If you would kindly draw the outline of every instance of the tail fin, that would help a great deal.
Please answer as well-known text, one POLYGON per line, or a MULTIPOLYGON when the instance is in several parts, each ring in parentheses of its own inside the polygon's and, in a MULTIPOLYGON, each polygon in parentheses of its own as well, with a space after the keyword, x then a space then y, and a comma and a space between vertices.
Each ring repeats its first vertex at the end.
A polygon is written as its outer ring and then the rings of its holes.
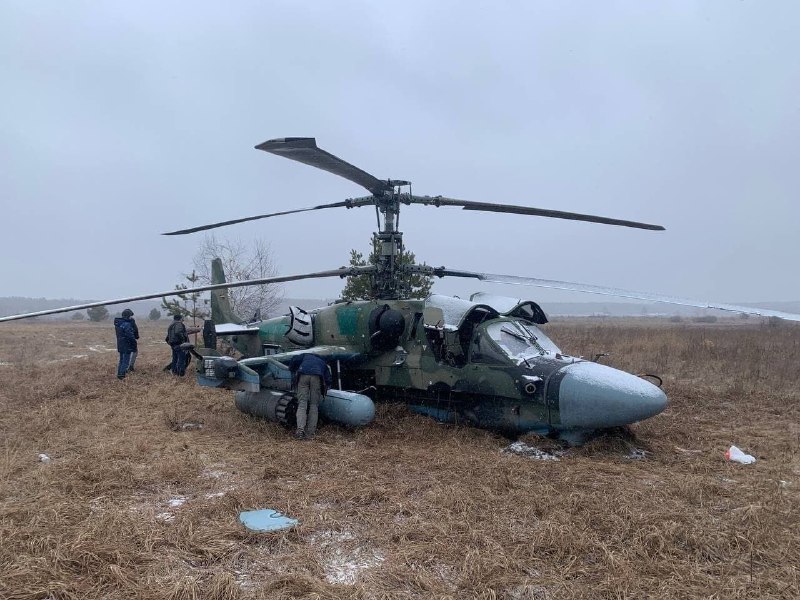
MULTIPOLYGON (((229 298, 229 290, 226 288, 216 290, 212 290, 211 295, 212 320, 217 324, 224 323, 239 323, 243 320, 235 315, 231 308, 229 298)), ((212 260, 212 284, 226 283, 226 281, 221 259, 216 258, 212 260)))

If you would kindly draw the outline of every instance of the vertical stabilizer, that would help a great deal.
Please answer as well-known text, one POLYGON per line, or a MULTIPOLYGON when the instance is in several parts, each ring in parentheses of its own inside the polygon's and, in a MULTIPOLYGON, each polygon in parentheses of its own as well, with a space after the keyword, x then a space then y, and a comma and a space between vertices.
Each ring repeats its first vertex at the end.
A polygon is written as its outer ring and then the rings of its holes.
MULTIPOLYGON (((225 323, 241 323, 243 320, 233 313, 230 305, 228 288, 224 288, 217 290, 211 290, 211 301, 212 319, 216 324, 225 323)), ((221 259, 214 258, 211 265, 212 284, 216 284, 225 283, 226 281, 221 259)))

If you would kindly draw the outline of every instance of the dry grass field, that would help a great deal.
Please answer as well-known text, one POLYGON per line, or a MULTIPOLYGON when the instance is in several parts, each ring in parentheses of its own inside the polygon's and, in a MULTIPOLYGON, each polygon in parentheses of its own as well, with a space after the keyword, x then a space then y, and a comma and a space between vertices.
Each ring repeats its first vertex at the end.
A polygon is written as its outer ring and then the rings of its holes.
POLYGON ((662 375, 671 404, 664 414, 633 427, 630 435, 616 433, 567 451, 559 460, 538 460, 501 452, 510 441, 491 432, 439 424, 395 406, 380 406, 375 424, 358 432, 325 425, 314 442, 296 442, 279 426, 249 418, 234 409, 231 393, 212 391, 160 372, 169 357, 161 325, 143 323, 138 372, 122 382, 113 376, 116 360, 111 323, 5 323, 0 326, 0 599, 134 598, 498 598, 519 599, 616 598, 792 598, 800 597, 800 403, 800 329, 786 324, 771 328, 755 319, 703 325, 587 319, 551 323, 546 330, 567 353, 589 356, 607 350, 611 366, 662 375), (301 521, 294 530, 251 534, 238 523, 239 510, 272 507, 301 521), (723 453, 732 443, 759 458, 752 466, 726 462, 723 453))

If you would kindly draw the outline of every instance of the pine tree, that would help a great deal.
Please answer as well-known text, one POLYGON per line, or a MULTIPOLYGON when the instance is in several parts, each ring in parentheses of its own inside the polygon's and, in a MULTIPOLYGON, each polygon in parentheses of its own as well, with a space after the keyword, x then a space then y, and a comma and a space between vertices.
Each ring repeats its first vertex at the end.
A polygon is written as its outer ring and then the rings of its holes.
MULTIPOLYGON (((341 298, 346 301, 374 299, 370 274, 347 277, 347 282, 341 294, 341 298)), ((408 284, 411 291, 410 298, 425 298, 430 294, 433 283, 432 277, 419 274, 400 275, 408 284)), ((362 253, 354 249, 350 253, 350 266, 358 266, 377 265, 380 252, 379 241, 373 236, 372 245, 372 250, 367 260, 362 253)), ((415 254, 404 249, 398 257, 398 265, 415 264, 415 254)))
MULTIPOLYGON (((162 299, 162 307, 168 314, 173 315, 179 314, 184 317, 191 317, 194 325, 198 319, 202 320, 209 317, 208 311, 203 308, 208 302, 200 299, 202 292, 188 292, 184 294, 178 293, 176 298, 172 300, 162 299)), ((180 284, 175 286, 175 290, 186 290, 196 285, 200 278, 193 269, 191 274, 185 274, 184 277, 192 285, 180 284)))
POLYGON ((149 320, 153 321, 157 321, 161 318, 162 314, 157 308, 153 308, 150 312, 148 316, 149 320))

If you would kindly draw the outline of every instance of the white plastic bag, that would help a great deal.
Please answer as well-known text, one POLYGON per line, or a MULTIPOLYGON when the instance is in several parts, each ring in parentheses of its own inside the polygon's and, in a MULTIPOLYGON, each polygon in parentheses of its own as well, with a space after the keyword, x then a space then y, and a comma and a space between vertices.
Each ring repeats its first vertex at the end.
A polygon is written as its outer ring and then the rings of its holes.
POLYGON ((756 458, 751 455, 745 453, 736 446, 731 446, 725 454, 726 460, 737 462, 743 464, 751 464, 756 462, 756 458))

